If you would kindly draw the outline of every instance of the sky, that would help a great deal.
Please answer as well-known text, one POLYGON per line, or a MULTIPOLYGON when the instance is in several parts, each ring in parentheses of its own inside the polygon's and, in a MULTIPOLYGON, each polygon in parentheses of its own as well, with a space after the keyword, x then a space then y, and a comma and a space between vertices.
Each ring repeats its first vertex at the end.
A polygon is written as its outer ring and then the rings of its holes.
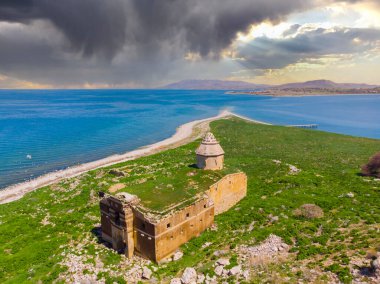
POLYGON ((0 0, 0 88, 153 88, 181 80, 199 79, 239 80, 262 84, 279 84, 324 79, 340 82, 380 84, 380 0, 171 0, 68 0, 62 1, 40 0, 0 0))

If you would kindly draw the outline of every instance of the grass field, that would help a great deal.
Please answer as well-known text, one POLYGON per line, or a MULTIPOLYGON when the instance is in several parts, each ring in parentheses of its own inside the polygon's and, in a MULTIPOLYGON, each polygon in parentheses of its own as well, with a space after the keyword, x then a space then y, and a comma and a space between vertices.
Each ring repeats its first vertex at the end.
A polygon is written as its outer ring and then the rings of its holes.
MULTIPOLYGON (((318 268, 321 272, 320 282, 328 281, 324 273, 335 273, 342 282, 350 282, 352 278, 349 270, 351 259, 364 258, 367 250, 376 249, 380 242, 380 181, 359 176, 360 166, 368 161, 369 157, 380 150, 380 141, 346 136, 310 130, 253 124, 236 119, 214 121, 210 127, 226 152, 225 160, 228 170, 240 169, 248 175, 248 196, 229 211, 216 217, 217 231, 209 230, 181 247, 185 256, 180 260, 159 267, 154 276, 161 280, 178 274, 187 266, 196 267, 198 271, 211 274, 215 250, 228 249, 231 259, 236 259, 234 248, 242 244, 257 244, 272 233, 281 237, 292 246, 291 258, 280 264, 269 264, 265 274, 253 274, 252 283, 267 282, 278 283, 278 277, 285 279, 290 283, 296 283, 300 280, 307 281, 305 271, 318 268), (325 217, 318 219, 308 219, 294 216, 293 211, 304 203, 314 203, 323 209, 325 217), (301 170, 298 174, 289 174, 289 164, 301 170), (277 216, 278 220, 274 223, 269 216, 277 216), (254 220, 254 230, 248 229, 254 220), (212 244, 202 248, 207 241, 212 244)), ((109 175, 109 169, 99 169, 28 194, 21 200, 0 206, 0 283, 51 282, 57 279, 61 282, 70 281, 69 266, 58 264, 73 255, 78 256, 89 268, 100 262, 106 267, 97 274, 98 279, 106 279, 107 283, 124 282, 123 277, 132 265, 123 257, 99 244, 94 229, 99 225, 98 190, 107 190, 113 183, 124 182, 131 193, 140 194, 151 208, 160 209, 173 199, 181 200, 194 192, 193 186, 180 193, 175 190, 188 185, 168 173, 178 168, 178 173, 186 175, 195 169, 187 166, 195 162, 194 151, 200 140, 181 147, 111 167, 129 171, 129 176, 119 177, 109 175), (174 186, 168 188, 168 183, 174 186)), ((196 174, 193 179, 199 190, 216 176, 212 175, 202 181, 196 174)), ((93 273, 86 268, 84 274, 93 273)))

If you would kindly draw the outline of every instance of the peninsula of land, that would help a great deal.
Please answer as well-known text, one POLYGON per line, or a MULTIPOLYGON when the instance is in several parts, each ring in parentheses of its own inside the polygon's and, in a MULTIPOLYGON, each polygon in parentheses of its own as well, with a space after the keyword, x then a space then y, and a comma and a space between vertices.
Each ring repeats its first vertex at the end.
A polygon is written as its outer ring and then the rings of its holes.
POLYGON ((347 89, 325 88, 285 88, 283 89, 277 88, 261 90, 243 91, 228 91, 227 94, 238 95, 244 94, 245 95, 271 96, 278 97, 292 97, 307 96, 342 95, 367 95, 380 94, 380 90, 379 86, 374 88, 369 88, 347 89))
POLYGON ((42 187, 53 184, 63 179, 71 178, 92 170, 99 168, 104 167, 150 155, 156 153, 169 149, 175 148, 188 143, 204 135, 209 130, 209 123, 216 120, 234 116, 257 123, 267 124, 268 123, 250 119, 227 111, 223 111, 218 115, 213 117, 200 120, 196 120, 182 125, 178 127, 175 134, 171 137, 154 144, 148 145, 132 151, 122 154, 113 155, 102 159, 87 163, 82 164, 46 174, 31 180, 9 186, 1 190, 0 191, 0 204, 11 202, 19 199, 27 193, 42 187))

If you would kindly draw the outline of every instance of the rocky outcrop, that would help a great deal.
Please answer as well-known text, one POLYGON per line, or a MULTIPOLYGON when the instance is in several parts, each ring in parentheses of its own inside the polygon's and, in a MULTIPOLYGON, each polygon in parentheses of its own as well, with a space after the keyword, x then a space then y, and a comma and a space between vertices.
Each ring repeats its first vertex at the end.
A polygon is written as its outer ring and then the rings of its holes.
POLYGON ((254 265, 256 262, 256 260, 265 261, 270 261, 276 258, 277 256, 285 254, 288 252, 290 247, 279 237, 275 235, 271 234, 266 240, 259 245, 255 246, 249 246, 243 245, 239 247, 238 252, 239 250, 239 255, 243 262, 249 262, 254 265))

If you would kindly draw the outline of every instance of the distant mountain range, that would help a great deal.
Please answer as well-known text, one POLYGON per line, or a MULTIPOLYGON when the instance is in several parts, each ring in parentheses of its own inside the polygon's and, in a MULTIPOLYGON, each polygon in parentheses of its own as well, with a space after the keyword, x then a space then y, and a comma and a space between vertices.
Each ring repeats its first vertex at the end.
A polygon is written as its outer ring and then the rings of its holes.
POLYGON ((213 80, 184 80, 161 87, 161 89, 188 89, 211 90, 243 90, 262 89, 260 90, 269 89, 366 89, 378 87, 379 86, 373 85, 364 84, 346 83, 336 83, 332 81, 326 80, 316 80, 304 82, 284 84, 282 85, 271 85, 257 84, 241 81, 213 80))
POLYGON ((255 84, 241 81, 236 81, 214 80, 185 80, 177 82, 161 87, 161 89, 188 89, 211 90, 243 90, 260 89, 267 88, 268 85, 259 84, 255 84))

